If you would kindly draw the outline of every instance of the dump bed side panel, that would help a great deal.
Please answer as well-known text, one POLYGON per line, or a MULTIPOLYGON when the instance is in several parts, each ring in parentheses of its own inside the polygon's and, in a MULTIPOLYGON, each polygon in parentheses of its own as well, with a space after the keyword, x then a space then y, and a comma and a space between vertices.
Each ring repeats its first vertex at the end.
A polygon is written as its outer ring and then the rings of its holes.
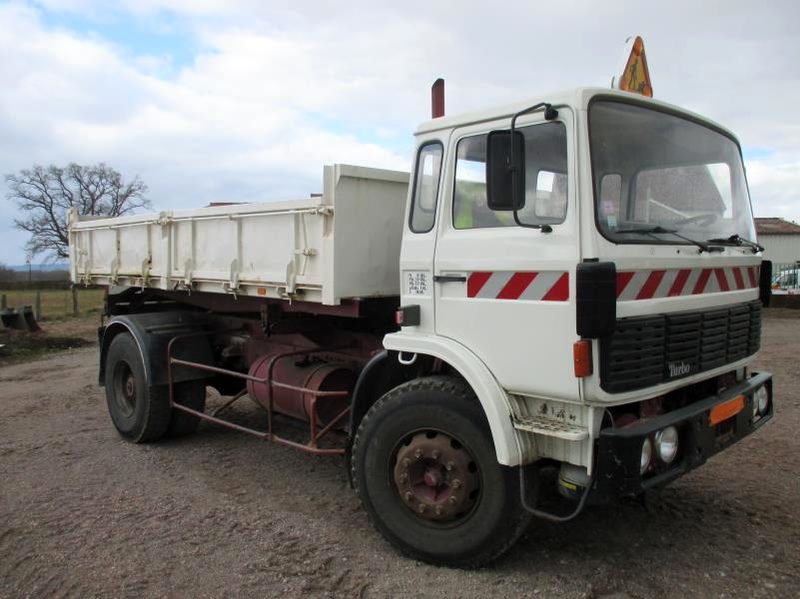
POLYGON ((116 218, 86 218, 70 214, 70 256, 72 280, 76 283, 150 287, 168 290, 191 290, 338 304, 342 298, 398 295, 398 264, 407 174, 345 165, 326 167, 325 193, 321 197, 270 203, 235 205, 116 218))

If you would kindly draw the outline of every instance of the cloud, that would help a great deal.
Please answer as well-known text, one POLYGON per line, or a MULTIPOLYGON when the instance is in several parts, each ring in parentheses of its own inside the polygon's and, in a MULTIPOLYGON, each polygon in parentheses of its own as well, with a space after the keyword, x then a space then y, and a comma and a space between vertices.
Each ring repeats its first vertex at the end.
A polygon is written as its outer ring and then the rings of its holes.
MULTIPOLYGON (((382 144, 357 136, 346 123, 357 121, 358 107, 346 105, 353 88, 370 83, 330 71, 317 77, 313 55, 322 49, 298 37, 263 38, 245 30, 199 33, 205 48, 191 67, 182 69, 172 81, 153 74, 159 67, 142 56, 128 62, 112 42, 42 25, 38 12, 20 4, 0 5, 0 28, 8 33, 0 40, 0 52, 15 59, 0 63, 0 77, 11 83, 11 92, 0 97, 0 163, 6 173, 37 163, 107 162, 129 176, 140 174, 150 186, 150 195, 157 208, 200 206, 212 200, 249 200, 301 197, 321 189, 322 164, 349 162, 399 169, 407 168, 410 140, 394 147, 385 141, 393 137, 382 129, 382 144)), ((5 245, 3 261, 20 262, 22 254, 5 245)), ((10 224, 9 206, 1 210, 10 224)), ((379 110, 365 102, 364 111, 379 110)))
POLYGON ((755 214, 765 216, 778 216, 794 221, 800 221, 800 214, 798 192, 800 188, 800 159, 796 156, 784 156, 780 155, 768 161, 755 159, 748 162, 747 167, 748 180, 755 214))
MULTIPOLYGON (((800 81, 794 58, 800 54, 800 43, 792 30, 800 18, 796 3, 774 3, 768 11, 735 2, 675 2, 656 7, 629 1, 598 4, 583 2, 496 4, 466 0, 457 5, 415 1, 400 4, 354 1, 347 4, 213 0, 123 0, 112 7, 98 0, 42 0, 0 4, 0 75, 6 86, 0 97, 0 166, 7 173, 36 163, 107 162, 128 176, 142 175, 156 208, 198 206, 213 200, 244 200, 302 196, 321 187, 321 165, 338 161, 407 170, 413 142, 411 132, 429 113, 428 87, 438 75, 447 78, 448 114, 529 97, 536 100, 550 90, 585 85, 608 85, 632 23, 645 38, 656 97, 699 111, 736 131, 746 149, 751 191, 757 214, 800 218, 800 208, 794 197, 800 161, 800 121, 795 117, 800 81), (132 43, 124 28, 136 26, 136 32, 158 32, 158 51, 132 43)), ((16 263, 20 254, 6 244, 0 259, 16 263)), ((0 213, 0 225, 9 222, 7 205, 0 213)))

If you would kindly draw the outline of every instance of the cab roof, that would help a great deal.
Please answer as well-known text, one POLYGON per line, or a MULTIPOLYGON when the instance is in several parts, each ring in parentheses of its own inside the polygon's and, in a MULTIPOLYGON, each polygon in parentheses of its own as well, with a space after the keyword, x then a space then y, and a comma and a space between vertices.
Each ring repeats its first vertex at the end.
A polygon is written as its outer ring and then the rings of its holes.
POLYGON ((419 135, 471 125, 504 118, 510 118, 516 113, 540 102, 548 102, 556 108, 567 106, 577 110, 586 110, 592 98, 598 96, 611 97, 683 115, 722 131, 738 142, 736 135, 727 128, 703 116, 675 105, 629 92, 625 92, 609 88, 593 87, 581 87, 548 94, 507 105, 493 107, 474 112, 446 116, 426 121, 418 126, 415 135, 419 135))

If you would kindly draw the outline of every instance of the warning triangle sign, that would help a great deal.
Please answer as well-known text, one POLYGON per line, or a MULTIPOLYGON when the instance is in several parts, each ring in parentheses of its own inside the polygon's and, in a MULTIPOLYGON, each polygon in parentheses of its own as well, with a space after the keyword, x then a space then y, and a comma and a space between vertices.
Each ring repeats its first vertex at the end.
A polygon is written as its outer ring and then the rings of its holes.
POLYGON ((612 86, 624 91, 640 94, 649 97, 653 97, 653 92, 642 38, 638 36, 627 38, 624 58, 624 66, 619 76, 612 84, 612 86))

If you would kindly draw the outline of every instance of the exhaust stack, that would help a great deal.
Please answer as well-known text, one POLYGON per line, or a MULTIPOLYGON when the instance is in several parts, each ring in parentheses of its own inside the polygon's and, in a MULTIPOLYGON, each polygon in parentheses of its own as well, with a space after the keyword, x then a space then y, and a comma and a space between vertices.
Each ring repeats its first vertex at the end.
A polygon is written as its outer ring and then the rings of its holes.
POLYGON ((432 113, 432 118, 439 118, 444 116, 445 112, 444 79, 438 78, 433 84, 431 89, 432 113))

